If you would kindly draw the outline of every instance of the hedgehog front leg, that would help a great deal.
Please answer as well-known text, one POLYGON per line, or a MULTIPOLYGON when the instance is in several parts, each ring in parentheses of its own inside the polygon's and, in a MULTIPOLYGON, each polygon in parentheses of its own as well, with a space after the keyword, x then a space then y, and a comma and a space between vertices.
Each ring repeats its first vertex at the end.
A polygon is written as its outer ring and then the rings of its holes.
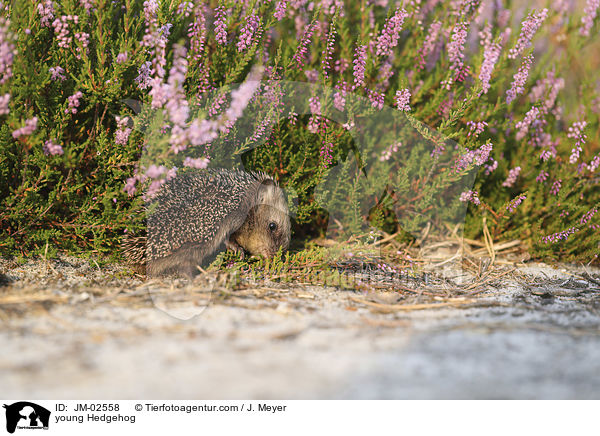
POLYGON ((227 249, 232 251, 235 253, 239 253, 242 259, 246 258, 245 257, 245 250, 235 241, 231 238, 225 242, 225 245, 227 249))

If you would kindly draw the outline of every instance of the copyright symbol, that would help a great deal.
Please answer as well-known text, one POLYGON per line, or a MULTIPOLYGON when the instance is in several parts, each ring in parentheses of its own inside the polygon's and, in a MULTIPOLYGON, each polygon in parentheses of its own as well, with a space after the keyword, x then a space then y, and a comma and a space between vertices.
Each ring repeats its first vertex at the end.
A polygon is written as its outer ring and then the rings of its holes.
POLYGON ((135 410, 138 411, 142 411, 143 407, 142 404, 136 404, 135 406, 135 410))

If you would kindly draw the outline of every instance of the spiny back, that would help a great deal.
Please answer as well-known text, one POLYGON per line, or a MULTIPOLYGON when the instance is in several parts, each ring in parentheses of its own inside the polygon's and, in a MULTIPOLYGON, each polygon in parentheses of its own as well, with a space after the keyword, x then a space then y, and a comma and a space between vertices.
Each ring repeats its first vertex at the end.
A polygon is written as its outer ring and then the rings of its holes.
POLYGON ((146 253, 149 261, 169 255, 187 244, 205 243, 215 238, 225 221, 233 216, 243 220, 253 202, 260 183, 271 178, 263 173, 252 173, 220 169, 209 169, 181 174, 163 185, 148 207, 149 212, 147 222, 148 229, 146 253))

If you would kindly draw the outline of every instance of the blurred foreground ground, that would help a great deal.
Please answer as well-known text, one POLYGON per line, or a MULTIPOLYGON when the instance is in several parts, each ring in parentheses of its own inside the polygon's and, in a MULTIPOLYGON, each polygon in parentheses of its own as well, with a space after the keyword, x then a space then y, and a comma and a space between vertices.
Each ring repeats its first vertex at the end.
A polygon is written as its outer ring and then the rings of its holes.
POLYGON ((399 291, 352 291, 306 285, 246 287, 235 291, 220 290, 208 293, 173 282, 145 282, 124 274, 117 268, 103 268, 75 258, 49 262, 30 262, 22 267, 2 259, 0 265, 11 283, 0 288, 0 387, 4 398, 95 398, 167 398, 178 399, 299 398, 600 398, 600 276, 597 270, 566 266, 557 268, 536 264, 504 265, 491 273, 479 272, 479 286, 459 296, 427 298, 427 284, 412 284, 411 297, 400 299, 399 291), (156 308, 154 301, 170 307, 167 313, 156 308), (178 318, 200 313, 187 321, 178 318))

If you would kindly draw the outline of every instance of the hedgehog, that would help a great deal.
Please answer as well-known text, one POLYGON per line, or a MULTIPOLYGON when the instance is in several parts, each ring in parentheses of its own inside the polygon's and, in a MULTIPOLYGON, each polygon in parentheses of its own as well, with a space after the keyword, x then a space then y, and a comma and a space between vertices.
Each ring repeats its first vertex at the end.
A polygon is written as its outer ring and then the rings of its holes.
POLYGON ((147 232, 146 236, 128 237, 123 240, 123 254, 129 263, 145 266, 148 276, 158 276, 172 274, 182 274, 192 277, 223 247, 243 255, 247 252, 254 255, 272 258, 280 249, 287 250, 290 240, 290 227, 289 210, 282 190, 273 178, 264 173, 221 169, 187 171, 164 183, 147 207, 147 232))

